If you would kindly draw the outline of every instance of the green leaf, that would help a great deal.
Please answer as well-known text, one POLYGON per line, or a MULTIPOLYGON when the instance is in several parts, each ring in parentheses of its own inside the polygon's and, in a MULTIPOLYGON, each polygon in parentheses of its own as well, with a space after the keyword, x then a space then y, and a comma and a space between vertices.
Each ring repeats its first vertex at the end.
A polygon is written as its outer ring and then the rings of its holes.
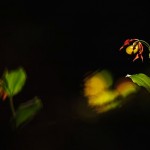
POLYGON ((150 77, 149 77, 146 75, 142 73, 138 73, 140 74, 127 75, 126 77, 132 78, 131 79, 132 81, 138 85, 143 87, 146 88, 147 91, 150 92, 150 77))
POLYGON ((10 71, 6 71, 4 74, 4 86, 3 84, 5 91, 6 89, 7 94, 8 92, 9 97, 11 97, 17 94, 21 91, 23 86, 24 86, 26 79, 27 75, 26 77, 26 73, 24 69, 22 68, 18 68, 18 69, 10 71))
POLYGON ((40 99, 37 97, 33 98, 33 99, 28 101, 28 102, 21 104, 18 108, 16 112, 15 124, 16 128, 17 128, 27 123, 33 119, 33 118, 41 109, 43 107, 41 99, 40 99))

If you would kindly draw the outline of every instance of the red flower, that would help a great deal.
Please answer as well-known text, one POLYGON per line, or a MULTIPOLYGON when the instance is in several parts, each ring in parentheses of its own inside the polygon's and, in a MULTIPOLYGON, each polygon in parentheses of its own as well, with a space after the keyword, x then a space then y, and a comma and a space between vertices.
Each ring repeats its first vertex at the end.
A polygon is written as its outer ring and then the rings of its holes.
POLYGON ((127 39, 127 41, 126 39, 123 45, 123 46, 120 47, 120 50, 124 48, 125 46, 130 45, 130 43, 136 40, 139 40, 137 39, 127 39))
POLYGON ((122 50, 125 46, 126 48, 126 53, 130 55, 135 54, 136 54, 135 58, 132 60, 134 61, 138 59, 141 59, 143 62, 143 55, 142 55, 144 50, 143 47, 143 43, 147 48, 148 46, 149 51, 150 49, 150 45, 146 42, 144 40, 134 39, 128 39, 126 40, 125 40, 124 44, 121 46, 119 50, 122 50), (129 47, 126 47, 127 46, 129 47))
POLYGON ((138 41, 138 52, 133 60, 134 61, 139 58, 142 60, 143 63, 143 55, 142 57, 143 50, 143 46, 140 41, 139 43, 138 41))

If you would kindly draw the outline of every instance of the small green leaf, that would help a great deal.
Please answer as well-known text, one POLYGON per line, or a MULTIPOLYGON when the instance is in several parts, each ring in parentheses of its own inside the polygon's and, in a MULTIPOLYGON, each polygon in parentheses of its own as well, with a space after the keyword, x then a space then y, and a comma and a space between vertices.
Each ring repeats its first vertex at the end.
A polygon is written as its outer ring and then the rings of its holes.
POLYGON ((150 92, 150 77, 149 77, 146 75, 142 73, 138 73, 140 74, 127 75, 126 77, 132 78, 131 79, 132 81, 138 85, 143 87, 147 89, 148 92, 150 92))
POLYGON ((17 94, 21 91, 23 86, 24 86, 26 79, 26 73, 23 68, 21 68, 14 70, 10 71, 6 71, 4 74, 4 86, 3 84, 5 91, 6 89, 7 94, 8 92, 9 97, 11 97, 17 94))
POLYGON ((43 106, 42 103, 41 99, 40 99, 37 97, 33 98, 32 100, 30 100, 27 102, 20 105, 16 112, 16 116, 15 121, 16 128, 17 128, 27 123, 32 120, 32 119, 39 111, 42 107, 43 106))

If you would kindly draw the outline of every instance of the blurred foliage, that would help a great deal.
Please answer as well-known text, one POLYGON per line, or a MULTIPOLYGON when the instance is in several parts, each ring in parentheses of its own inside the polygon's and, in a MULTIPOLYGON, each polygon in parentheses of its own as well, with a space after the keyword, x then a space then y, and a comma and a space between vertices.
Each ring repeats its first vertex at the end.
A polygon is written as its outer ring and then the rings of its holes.
POLYGON ((8 95, 10 97, 11 97, 19 93, 22 89, 26 81, 27 76, 25 70, 22 68, 18 68, 20 69, 10 71, 6 70, 3 76, 3 83, 4 81, 3 85, 4 89, 8 95))
POLYGON ((113 87, 114 83, 113 77, 110 71, 106 70, 103 70, 90 75, 84 79, 84 87, 83 92, 84 90, 84 95, 87 99, 88 103, 89 106, 95 109, 97 113, 101 113, 106 112, 112 110, 116 108, 120 108, 124 102, 125 99, 130 95, 137 92, 138 91, 138 87, 130 80, 128 80, 125 78, 119 81, 115 84, 115 87, 113 87))
POLYGON ((33 99, 28 101, 25 103, 21 104, 18 108, 16 112, 16 116, 15 120, 16 124, 16 127, 18 127, 24 124, 25 122, 25 124, 31 120, 37 113, 42 107, 42 103, 40 99, 37 97, 33 98, 33 99))
POLYGON ((9 100, 10 102, 10 106, 12 113, 12 120, 13 127, 17 128, 26 124, 33 119, 33 118, 41 109, 43 105, 41 99, 37 97, 35 97, 31 100, 27 101, 26 103, 20 104, 16 110, 15 109, 13 101, 14 100, 14 96, 18 94, 22 89, 26 81, 27 77, 27 75, 25 71, 22 67, 17 68, 19 69, 11 70, 12 71, 6 70, 4 73, 1 80, 0 81, 0 95, 2 100, 9 100))

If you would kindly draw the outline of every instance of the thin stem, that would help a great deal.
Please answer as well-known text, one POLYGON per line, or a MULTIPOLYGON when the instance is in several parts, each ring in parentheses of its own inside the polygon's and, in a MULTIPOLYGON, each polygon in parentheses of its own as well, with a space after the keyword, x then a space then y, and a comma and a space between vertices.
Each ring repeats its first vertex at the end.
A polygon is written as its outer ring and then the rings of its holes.
POLYGON ((13 99, 14 98, 10 97, 10 105, 13 117, 15 118, 16 116, 16 112, 14 106, 13 99))
POLYGON ((147 42, 143 40, 138 40, 141 42, 146 46, 147 46, 147 47, 149 51, 149 59, 150 57, 150 46, 147 42))
POLYGON ((147 42, 143 40, 139 40, 139 42, 142 42, 145 46, 149 47, 148 48, 150 52, 150 46, 147 42))

